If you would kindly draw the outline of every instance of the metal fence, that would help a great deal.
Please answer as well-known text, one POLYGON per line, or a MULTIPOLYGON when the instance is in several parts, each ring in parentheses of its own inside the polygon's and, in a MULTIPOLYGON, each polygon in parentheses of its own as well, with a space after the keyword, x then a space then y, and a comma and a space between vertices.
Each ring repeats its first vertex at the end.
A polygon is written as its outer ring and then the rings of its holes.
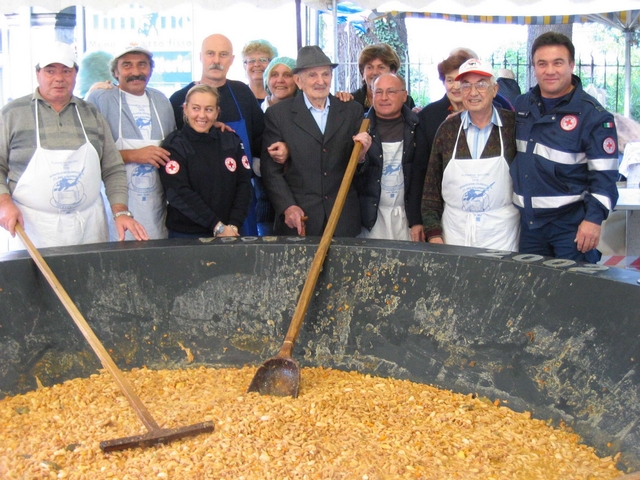
MULTIPOLYGON (((587 88, 592 85, 597 89, 599 95, 594 95, 608 110, 619 113, 623 113, 624 107, 625 64, 618 58, 611 62, 605 57, 596 61, 593 56, 587 61, 579 57, 576 62, 574 73, 581 78, 583 87, 587 88)), ((520 55, 510 57, 506 55, 502 58, 492 58, 491 62, 495 70, 502 68, 508 68, 514 71, 519 84, 526 90, 535 84, 535 79, 529 78, 530 66, 528 58, 520 55)), ((640 73, 640 64, 630 64, 631 79, 637 78, 640 73)), ((634 96, 634 90, 632 81, 632 103, 638 103, 637 88, 634 96)), ((636 110, 636 114, 640 112, 636 110)))
MULTIPOLYGON (((587 62, 582 58, 577 59, 574 73, 581 78, 584 89, 592 85, 597 90, 589 89, 592 94, 611 112, 624 113, 624 88, 625 64, 618 58, 610 60, 605 57, 597 61, 593 56, 587 62)), ((417 103, 438 100, 429 96, 429 82, 425 79, 433 79, 433 74, 437 69, 436 64, 418 63, 404 65, 405 72, 409 67, 409 73, 407 77, 408 88, 417 103)), ((528 58, 523 55, 505 55, 501 57, 491 57, 490 62, 496 72, 501 68, 507 68, 512 70, 523 93, 536 83, 530 68, 528 58)), ((631 117, 640 122, 640 81, 632 81, 640 78, 640 64, 630 64, 631 80, 631 117)))
MULTIPOLYGON (((574 73, 580 77, 584 87, 602 103, 609 111, 624 114, 624 88, 625 64, 617 58, 611 59, 604 58, 596 61, 592 56, 588 61, 579 57, 576 62, 574 73)), ((433 98, 432 82, 439 82, 437 75, 437 63, 423 62, 404 64, 402 73, 407 83, 407 89, 418 105, 423 106, 441 97, 433 98)), ((496 72, 501 68, 507 68, 513 71, 523 93, 527 90, 536 83, 531 72, 530 79, 530 66, 527 56, 520 54, 511 54, 500 57, 493 56, 489 60, 496 72)), ((361 86, 357 63, 341 64, 341 70, 338 89, 352 91, 361 86)), ((640 122, 640 64, 631 63, 631 117, 640 122)))

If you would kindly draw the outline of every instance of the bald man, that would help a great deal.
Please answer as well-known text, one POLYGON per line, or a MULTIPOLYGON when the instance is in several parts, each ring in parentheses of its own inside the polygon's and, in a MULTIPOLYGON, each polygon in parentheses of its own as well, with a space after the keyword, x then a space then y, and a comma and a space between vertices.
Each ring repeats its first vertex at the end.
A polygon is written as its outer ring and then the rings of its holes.
MULTIPOLYGON (((242 140, 245 151, 250 160, 254 156, 259 157, 261 150, 262 135, 264 128, 264 115, 254 95, 248 86, 244 82, 227 79, 227 74, 234 60, 233 47, 230 40, 226 36, 219 34, 213 34, 203 40, 200 58, 202 65, 202 75, 199 82, 193 82, 173 94, 170 98, 174 111, 177 128, 183 128, 183 105, 188 91, 197 83, 207 84, 217 88, 220 96, 219 103, 220 112, 218 120, 231 127, 242 140)), ((253 201, 249 216, 240 232, 245 235, 258 235, 257 222, 261 220, 256 217, 256 200, 253 201)), ((258 198, 262 198, 262 190, 259 177, 253 177, 252 182, 258 198)), ((269 207, 258 202, 258 208, 261 210, 269 207)))

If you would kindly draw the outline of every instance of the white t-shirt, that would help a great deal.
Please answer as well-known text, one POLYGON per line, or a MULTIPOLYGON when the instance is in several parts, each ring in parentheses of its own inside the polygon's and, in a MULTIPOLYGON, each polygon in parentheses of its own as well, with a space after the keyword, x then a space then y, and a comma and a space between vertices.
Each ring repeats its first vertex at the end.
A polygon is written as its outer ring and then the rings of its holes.
POLYGON ((127 92, 123 92, 128 106, 131 111, 137 126, 141 134, 143 139, 147 140, 151 139, 151 132, 152 128, 151 119, 151 115, 149 99, 146 94, 141 96, 133 95, 127 92))

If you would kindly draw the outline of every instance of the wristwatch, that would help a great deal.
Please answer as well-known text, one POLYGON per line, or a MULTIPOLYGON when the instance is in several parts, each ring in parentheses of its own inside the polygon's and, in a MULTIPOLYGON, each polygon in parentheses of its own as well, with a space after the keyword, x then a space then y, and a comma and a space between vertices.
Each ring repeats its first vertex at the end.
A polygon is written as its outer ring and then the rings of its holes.
POLYGON ((113 218, 114 220, 121 216, 127 216, 133 218, 133 214, 128 210, 124 210, 126 211, 120 211, 116 213, 113 214, 113 218))
POLYGON ((224 233, 225 228, 225 224, 224 224, 221 222, 219 222, 214 228, 213 233, 214 237, 215 237, 223 233, 224 233))

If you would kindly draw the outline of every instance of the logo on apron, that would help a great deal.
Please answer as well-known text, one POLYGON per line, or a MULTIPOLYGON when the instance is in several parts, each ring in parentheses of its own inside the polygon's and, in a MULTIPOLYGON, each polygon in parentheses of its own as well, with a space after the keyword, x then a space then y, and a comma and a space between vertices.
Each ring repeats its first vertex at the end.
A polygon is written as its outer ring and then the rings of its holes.
POLYGON ((138 193, 147 193, 152 191, 155 189, 157 176, 155 174, 155 167, 148 164, 137 164, 132 173, 129 184, 130 189, 138 193))
POLYGON ((487 186, 472 186, 464 191, 462 197, 462 210, 469 212, 483 212, 489 209, 491 203, 491 199, 488 192, 495 183, 494 182, 487 186))
POLYGON ((84 171, 84 167, 77 175, 70 175, 67 173, 53 175, 59 179, 55 182, 52 189, 51 205, 56 208, 69 211, 74 210, 81 206, 85 200, 84 187, 80 180, 84 171))

